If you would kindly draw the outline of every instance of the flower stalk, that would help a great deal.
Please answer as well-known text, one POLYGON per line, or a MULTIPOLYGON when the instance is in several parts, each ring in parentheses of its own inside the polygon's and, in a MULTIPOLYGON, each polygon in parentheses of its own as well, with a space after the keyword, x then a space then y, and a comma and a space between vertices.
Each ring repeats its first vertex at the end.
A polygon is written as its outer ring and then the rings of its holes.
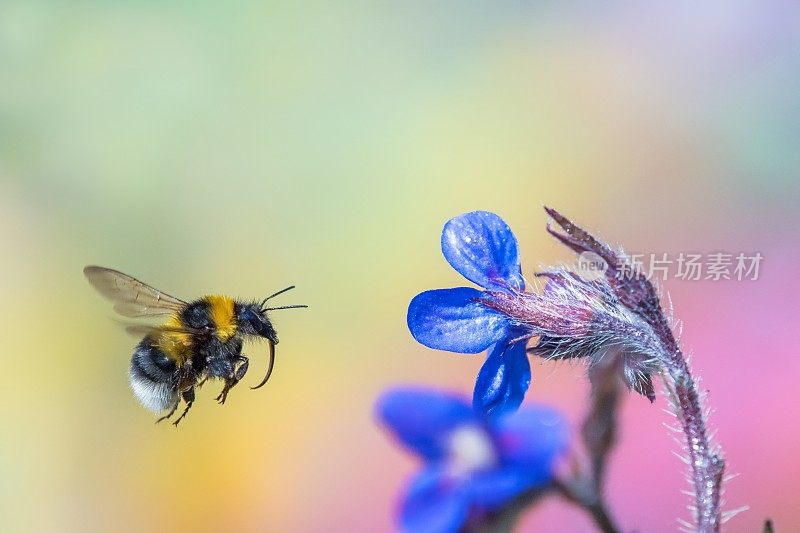
POLYGON ((607 464, 610 453, 616 443, 618 406, 623 388, 620 378, 624 364, 622 354, 609 352, 601 361, 591 367, 589 376, 592 383, 591 407, 581 428, 581 433, 584 445, 589 457, 589 468, 582 469, 576 464, 572 477, 568 479, 557 479, 553 487, 566 499, 585 510, 595 523, 599 530, 605 533, 616 533, 620 531, 614 522, 603 495, 603 482, 607 464))
POLYGON ((598 529, 604 533, 619 533, 621 530, 615 525, 605 502, 602 497, 603 494, 585 480, 577 479, 570 480, 556 480, 553 487, 567 500, 573 503, 586 511, 592 519, 598 529))

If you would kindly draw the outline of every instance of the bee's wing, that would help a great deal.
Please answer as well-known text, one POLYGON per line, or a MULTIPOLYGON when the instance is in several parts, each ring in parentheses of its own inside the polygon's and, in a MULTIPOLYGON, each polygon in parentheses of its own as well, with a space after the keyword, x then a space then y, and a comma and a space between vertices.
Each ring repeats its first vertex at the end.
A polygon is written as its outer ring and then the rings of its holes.
POLYGON ((84 273, 90 284, 105 297, 114 302, 114 310, 123 316, 133 318, 168 315, 181 311, 187 304, 183 301, 160 291, 132 277, 112 269, 96 266, 88 266, 84 268, 84 273))
POLYGON ((174 327, 143 324, 129 323, 121 322, 121 325, 125 327, 126 332, 137 337, 148 335, 152 333, 181 333, 190 335, 201 336, 206 332, 186 327, 174 327))

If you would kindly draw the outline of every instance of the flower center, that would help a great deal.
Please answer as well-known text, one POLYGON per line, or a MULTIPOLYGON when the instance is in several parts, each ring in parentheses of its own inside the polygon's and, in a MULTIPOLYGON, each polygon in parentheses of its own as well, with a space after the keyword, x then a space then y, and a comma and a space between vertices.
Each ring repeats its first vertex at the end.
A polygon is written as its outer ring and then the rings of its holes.
POLYGON ((458 476, 468 475, 474 472, 490 468, 496 463, 497 459, 493 443, 487 434, 482 428, 472 425, 467 425, 455 430, 451 435, 449 444, 448 469, 453 475, 458 476))

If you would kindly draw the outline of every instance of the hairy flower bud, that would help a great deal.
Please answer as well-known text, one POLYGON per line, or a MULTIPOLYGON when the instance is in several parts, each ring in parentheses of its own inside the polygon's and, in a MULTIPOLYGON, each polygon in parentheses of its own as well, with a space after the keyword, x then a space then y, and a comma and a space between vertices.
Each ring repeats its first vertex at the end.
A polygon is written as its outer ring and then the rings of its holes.
POLYGON ((548 281, 542 293, 524 292, 491 292, 487 298, 480 299, 480 303, 504 315, 530 338, 537 338, 536 344, 529 348, 527 352, 549 359, 562 359, 587 358, 590 365, 599 364, 612 349, 621 359, 623 376, 628 387, 653 400, 655 396, 650 374, 660 370, 661 343, 651 326, 638 314, 621 303, 606 280, 587 281, 565 269, 555 269, 542 274, 548 281))

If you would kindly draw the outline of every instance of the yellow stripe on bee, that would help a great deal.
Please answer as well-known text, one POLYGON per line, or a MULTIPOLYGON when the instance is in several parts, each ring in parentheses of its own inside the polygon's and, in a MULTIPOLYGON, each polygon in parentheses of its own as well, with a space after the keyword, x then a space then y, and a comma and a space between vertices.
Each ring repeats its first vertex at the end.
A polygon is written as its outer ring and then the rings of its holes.
POLYGON ((158 336, 158 348, 181 366, 191 355, 192 340, 190 334, 178 331, 185 327, 179 315, 176 314, 171 316, 163 325, 164 330, 158 336))
POLYGON ((236 333, 237 325, 234 312, 234 300, 227 296, 209 295, 203 299, 209 304, 209 315, 216 329, 216 335, 221 341, 225 341, 229 339, 236 333))

